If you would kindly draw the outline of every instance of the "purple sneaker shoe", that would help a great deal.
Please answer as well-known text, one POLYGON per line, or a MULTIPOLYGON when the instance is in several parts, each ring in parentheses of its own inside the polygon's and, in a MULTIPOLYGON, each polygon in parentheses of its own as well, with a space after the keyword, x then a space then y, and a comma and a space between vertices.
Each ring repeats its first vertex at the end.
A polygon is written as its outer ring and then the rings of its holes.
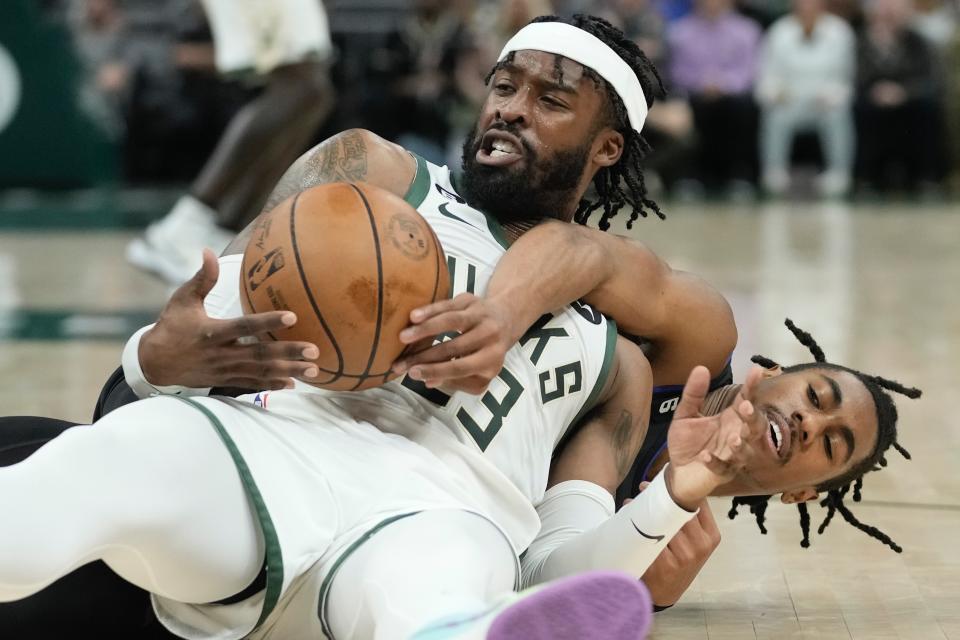
POLYGON ((412 640, 471 640, 479 637, 488 640, 641 640, 647 636, 653 619, 653 608, 649 594, 643 583, 623 573, 596 571, 566 578, 520 592, 491 611, 445 620, 415 634, 412 640))

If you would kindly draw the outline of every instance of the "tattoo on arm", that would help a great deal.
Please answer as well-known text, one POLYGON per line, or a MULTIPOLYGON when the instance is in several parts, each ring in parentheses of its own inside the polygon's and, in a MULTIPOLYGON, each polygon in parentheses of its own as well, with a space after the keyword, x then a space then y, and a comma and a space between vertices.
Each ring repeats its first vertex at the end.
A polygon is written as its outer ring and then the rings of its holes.
POLYGON ((296 193, 317 185, 341 181, 351 182, 365 179, 368 171, 367 156, 367 148, 362 133, 355 131, 348 131, 337 135, 322 143, 309 154, 294 164, 281 179, 271 194, 263 210, 268 211, 287 198, 296 193))
MULTIPOLYGON (((368 170, 367 155, 368 153, 363 134, 358 131, 350 130, 337 135, 323 142, 298 160, 287 170, 271 193, 262 211, 270 211, 283 201, 297 193, 314 186, 341 181, 360 181, 366 178, 368 170)), ((254 222, 241 231, 224 251, 224 255, 243 253, 255 226, 254 222)))
POLYGON ((631 412, 626 410, 622 410, 615 427, 611 435, 611 444, 615 453, 617 472, 621 481, 629 471, 634 460, 635 454, 631 445, 633 432, 634 421, 631 412))

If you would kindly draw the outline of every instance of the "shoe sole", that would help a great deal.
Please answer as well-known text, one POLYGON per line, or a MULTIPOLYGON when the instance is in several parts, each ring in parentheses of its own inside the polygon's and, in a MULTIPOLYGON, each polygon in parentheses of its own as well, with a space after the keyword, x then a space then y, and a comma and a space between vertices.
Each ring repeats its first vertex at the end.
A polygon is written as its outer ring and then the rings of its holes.
POLYGON ((649 594, 643 583, 623 573, 605 572, 593 572, 561 580, 517 602, 499 614, 491 625, 487 635, 488 640, 639 640, 646 637, 652 621, 653 609, 649 594))
MULTIPOLYGON (((646 637, 652 624, 653 608, 650 596, 642 582, 622 573, 597 571, 587 573, 556 581, 514 602, 498 613, 488 627, 485 638, 489 640, 640 640, 646 637)), ((477 624, 489 614, 480 614, 452 620, 416 634, 412 640, 452 640, 478 637, 477 624)))

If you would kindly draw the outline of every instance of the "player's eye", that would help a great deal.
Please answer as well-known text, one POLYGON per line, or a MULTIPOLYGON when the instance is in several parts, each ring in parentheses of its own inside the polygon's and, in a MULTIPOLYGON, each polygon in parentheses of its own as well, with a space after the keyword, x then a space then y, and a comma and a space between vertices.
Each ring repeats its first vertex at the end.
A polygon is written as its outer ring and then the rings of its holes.
POLYGON ((812 386, 813 385, 808 385, 807 394, 809 399, 813 406, 819 409, 821 405, 819 398, 816 393, 812 386))

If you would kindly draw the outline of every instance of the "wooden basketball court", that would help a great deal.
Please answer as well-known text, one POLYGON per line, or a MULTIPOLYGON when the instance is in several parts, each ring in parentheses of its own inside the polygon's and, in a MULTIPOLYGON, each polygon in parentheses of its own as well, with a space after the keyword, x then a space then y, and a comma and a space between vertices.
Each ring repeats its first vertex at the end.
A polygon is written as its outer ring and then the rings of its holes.
MULTIPOLYGON (((797 509, 774 503, 768 512, 769 535, 761 536, 748 512, 733 522, 726 519, 729 501, 714 501, 713 509, 721 523, 723 542, 693 587, 676 607, 657 616, 654 637, 659 640, 834 639, 960 640, 960 429, 954 400, 960 387, 960 213, 955 206, 900 203, 865 205, 807 203, 740 207, 712 205, 665 205, 668 221, 640 220, 631 233, 649 243, 675 267, 703 274, 729 297, 739 323, 740 343, 734 363, 737 376, 745 372, 750 356, 759 352, 786 364, 810 360, 782 325, 787 316, 816 337, 831 360, 922 388, 925 396, 917 402, 899 398, 901 443, 914 454, 910 463, 891 453, 888 469, 866 477, 863 503, 852 507, 859 518, 884 530, 905 548, 900 556, 836 518, 823 536, 813 535, 811 549, 801 549, 797 509)), ((5 225, 0 231, 0 399, 4 415, 33 414, 89 421, 100 385, 117 365, 125 336, 157 314, 167 295, 166 287, 125 264, 122 249, 134 232, 108 228, 63 230, 5 225)), ((815 528, 823 516, 816 507, 811 512, 815 528)))

